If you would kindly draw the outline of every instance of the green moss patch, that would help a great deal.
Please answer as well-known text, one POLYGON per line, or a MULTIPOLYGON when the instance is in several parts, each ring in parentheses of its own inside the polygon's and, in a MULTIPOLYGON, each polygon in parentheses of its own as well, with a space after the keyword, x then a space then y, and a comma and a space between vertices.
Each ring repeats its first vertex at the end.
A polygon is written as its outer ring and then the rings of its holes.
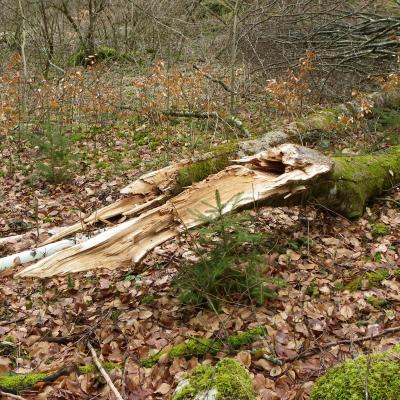
MULTIPOLYGON (((65 372, 61 372, 33 373, 23 374, 9 373, 9 374, 0 376, 0 390, 11 393, 16 393, 30 388, 36 384, 40 382, 52 381, 57 378, 50 379, 53 377, 58 377, 64 375, 70 371, 65 368, 65 372)), ((78 366, 77 369, 80 374, 94 373, 98 371, 96 366, 92 364, 88 364, 90 365, 78 366)), ((117 368, 121 368, 122 365, 111 362, 104 362, 103 367, 108 371, 117 368)))
POLYGON ((230 346, 235 349, 239 349, 244 346, 248 345, 254 342, 261 337, 267 336, 266 335, 266 329, 262 326, 257 326, 259 327, 252 328, 243 333, 236 335, 235 335, 228 337, 227 341, 230 346))
POLYGON ((0 389, 6 392, 16 393, 31 387, 37 383, 45 380, 51 374, 47 373, 33 373, 31 374, 9 374, 0 376, 0 389))
POLYGON ((348 361, 331 369, 323 376, 317 380, 312 390, 311 396, 311 400, 365 400, 365 393, 366 377, 368 373, 368 388, 369 398, 375 400, 395 400, 399 399, 400 387, 400 364, 399 359, 400 345, 397 345, 387 352, 373 354, 369 356, 360 356, 354 360, 348 361))
POLYGON ((383 223, 376 223, 378 224, 374 224, 371 228, 371 233, 375 236, 384 236, 388 234, 389 234, 391 228, 383 223))
POLYGON ((202 365, 194 369, 190 375, 186 383, 182 388, 177 390, 176 394, 174 395, 173 400, 189 400, 197 398, 211 398, 210 393, 214 394, 213 398, 217 400, 255 400, 256 398, 250 377, 245 368, 237 361, 233 359, 228 358, 222 360, 214 367, 207 365, 202 365))
POLYGON ((203 356, 207 354, 215 355, 220 351, 224 350, 226 344, 229 348, 226 350, 237 350, 256 341, 261 337, 265 336, 267 333, 264 327, 258 326, 239 334, 227 337, 225 341, 202 338, 196 338, 188 340, 183 343, 177 345, 168 350, 162 351, 148 357, 142 360, 142 365, 148 368, 153 366, 158 363, 158 362, 162 356, 166 355, 171 359, 181 357, 203 356))
POLYGON ((363 282, 367 282, 367 288, 377 287, 383 282, 381 281, 388 279, 390 275, 389 271, 383 268, 380 268, 374 271, 367 272, 356 278, 346 285, 346 289, 353 292, 362 288, 363 282))
POLYGON ((334 168, 330 174, 319 185, 315 185, 313 193, 315 197, 323 199, 324 204, 338 212, 349 218, 356 218, 362 215, 366 204, 385 190, 390 188, 400 177, 400 146, 392 146, 387 151, 377 154, 353 156, 334 157, 334 168))

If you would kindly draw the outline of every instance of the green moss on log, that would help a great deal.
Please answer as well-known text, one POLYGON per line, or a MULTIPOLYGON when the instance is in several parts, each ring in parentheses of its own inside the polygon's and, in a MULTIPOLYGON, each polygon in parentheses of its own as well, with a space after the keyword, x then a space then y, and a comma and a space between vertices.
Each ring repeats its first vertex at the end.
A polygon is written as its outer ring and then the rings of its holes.
MULTIPOLYGON (((0 376, 0 390, 10 393, 16 393, 30 388, 40 382, 52 381, 60 376, 64 375, 72 371, 70 368, 56 372, 19 374, 11 373, 0 376)), ((79 366, 78 365, 77 370, 80 374, 94 373, 98 371, 96 366, 92 364, 79 366)), ((108 371, 117 368, 121 368, 121 365, 113 362, 106 362, 101 365, 108 371)))
POLYGON ((232 159, 238 150, 238 144, 235 140, 218 146, 214 148, 209 158, 191 163, 181 168, 177 174, 177 179, 173 194, 178 194, 187 187, 208 177, 208 176, 219 172, 231 164, 232 159))
POLYGON ((335 164, 332 172, 319 183, 314 186, 312 192, 314 196, 318 198, 321 203, 349 218, 355 218, 361 216, 367 203, 375 197, 400 182, 400 146, 394 146, 386 151, 378 154, 336 157, 333 158, 335 164))
POLYGON ((345 288, 350 291, 353 292, 362 288, 364 281, 368 289, 370 288, 379 286, 382 282, 384 280, 389 278, 390 274, 388 270, 383 268, 379 268, 374 271, 367 272, 356 278, 347 284, 345 288))
POLYGON ((9 374, 0 376, 0 389, 5 392, 16 393, 31 387, 37 383, 45 380, 51 374, 47 373, 32 373, 30 374, 9 374))
POLYGON ((222 360, 214 367, 207 365, 202 365, 194 369, 186 382, 174 395, 173 400, 190 400, 198 398, 208 398, 218 400, 255 400, 256 398, 250 377, 245 368, 237 361, 233 359, 228 358, 222 360))
POLYGON ((369 356, 361 356, 353 360, 348 361, 331 369, 323 376, 317 380, 312 390, 311 396, 311 400, 365 400, 365 393, 366 379, 368 375, 368 388, 369 398, 375 400, 398 400, 400 391, 400 365, 399 361, 400 345, 396 345, 391 350, 386 352, 373 354, 369 356))

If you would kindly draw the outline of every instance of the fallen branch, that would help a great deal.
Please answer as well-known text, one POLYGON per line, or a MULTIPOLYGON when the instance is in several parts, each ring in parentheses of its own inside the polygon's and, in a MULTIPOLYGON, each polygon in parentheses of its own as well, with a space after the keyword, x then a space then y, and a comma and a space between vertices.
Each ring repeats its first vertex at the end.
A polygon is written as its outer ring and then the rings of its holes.
POLYGON ((120 393, 119 392, 116 388, 111 379, 102 365, 99 360, 95 351, 93 347, 89 342, 87 345, 91 353, 94 362, 99 371, 106 381, 111 390, 114 394, 117 399, 120 400, 124 400, 120 393))
POLYGON ((162 113, 167 116, 178 117, 196 118, 201 119, 206 119, 210 118, 224 121, 227 125, 232 125, 244 135, 248 137, 250 136, 250 133, 244 125, 242 121, 238 118, 234 116, 231 116, 225 119, 220 116, 217 112, 188 111, 184 110, 169 110, 162 113))

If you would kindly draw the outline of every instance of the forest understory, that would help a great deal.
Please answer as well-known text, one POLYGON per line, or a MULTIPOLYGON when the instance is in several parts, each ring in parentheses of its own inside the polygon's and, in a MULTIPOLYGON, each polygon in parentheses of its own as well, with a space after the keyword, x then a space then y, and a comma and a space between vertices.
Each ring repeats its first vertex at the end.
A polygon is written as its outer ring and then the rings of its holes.
MULTIPOLYGON (((360 1, 329 0, 324 5, 319 1, 191 1, 157 2, 96 0, 19 2, 0 0, 6 12, 0 16, 0 50, 5 54, 0 63, 0 398, 23 400, 121 399, 126 400, 394 400, 399 398, 400 276, 400 13, 398 0, 360 1), (115 248, 99 243, 100 263, 84 246, 75 254, 64 252, 67 268, 61 276, 49 268, 41 278, 23 275, 24 270, 41 277, 40 270, 18 258, 21 251, 34 250, 74 225, 65 237, 86 243, 101 233, 154 212, 167 222, 129 239, 143 257, 128 256, 110 270, 102 265, 130 248, 122 233, 115 248), (249 177, 247 191, 257 173, 271 178, 271 186, 288 174, 286 185, 270 203, 255 201, 261 190, 239 208, 241 187, 229 187, 224 193, 214 189, 229 171, 249 177), (138 211, 97 218, 97 211, 118 201, 137 201, 138 211), (294 164, 275 158, 274 148, 297 150, 294 164), (146 174, 171 165, 174 172, 154 183, 146 174), (289 178, 308 170, 307 151, 316 156, 316 170, 304 178, 289 178), (189 192, 199 209, 176 209, 189 192), (72 259, 84 270, 85 253, 93 256, 88 271, 74 272, 72 259), (127 185, 144 189, 139 193, 126 191, 127 185), (226 380, 224 369, 233 373, 226 380), (149 239, 147 248, 140 240, 149 239)), ((51 268, 54 257, 45 254, 51 268)))

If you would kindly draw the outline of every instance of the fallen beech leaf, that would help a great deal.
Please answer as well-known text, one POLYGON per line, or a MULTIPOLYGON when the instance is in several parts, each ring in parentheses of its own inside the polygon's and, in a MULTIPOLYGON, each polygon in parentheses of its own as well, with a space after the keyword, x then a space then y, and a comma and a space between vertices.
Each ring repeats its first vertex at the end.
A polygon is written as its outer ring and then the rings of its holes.
POLYGON ((170 385, 166 383, 162 383, 157 389, 155 392, 155 393, 159 393, 163 395, 167 394, 170 391, 171 387, 170 385))
POLYGON ((139 319, 140 319, 144 320, 149 318, 154 314, 149 310, 143 310, 145 311, 140 311, 139 314, 139 319))
POLYGON ((347 305, 345 305, 340 309, 340 313, 346 320, 351 318, 353 315, 354 314, 352 309, 351 306, 347 305))
POLYGON ((251 356, 250 352, 246 351, 242 351, 238 353, 236 357, 240 363, 242 363, 244 366, 249 367, 251 363, 251 356))
POLYGON ((10 371, 10 369, 9 367, 12 361, 5 357, 0 357, 0 375, 6 374, 6 373, 10 371))
POLYGON ((281 367, 279 366, 277 366, 273 368, 270 371, 270 375, 271 377, 275 377, 281 375, 282 371, 281 367))

